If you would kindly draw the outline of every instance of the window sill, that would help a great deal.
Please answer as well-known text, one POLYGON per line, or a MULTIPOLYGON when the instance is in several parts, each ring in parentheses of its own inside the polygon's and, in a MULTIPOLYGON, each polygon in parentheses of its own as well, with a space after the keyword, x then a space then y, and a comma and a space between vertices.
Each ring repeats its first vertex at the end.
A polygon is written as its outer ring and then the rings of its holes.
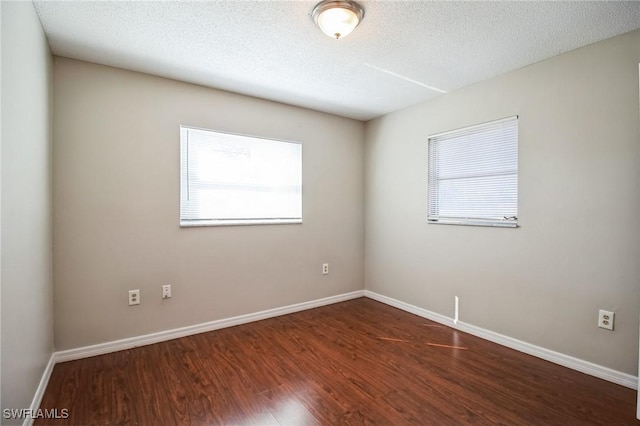
POLYGON ((239 220, 236 219, 232 220, 192 220, 180 221, 180 227, 197 227, 220 226, 231 226, 254 225, 269 225, 292 224, 302 224, 302 219, 247 219, 239 220))
POLYGON ((518 226, 517 222, 498 222, 476 221, 470 221, 450 219, 444 219, 432 220, 428 219, 426 223, 433 224, 450 225, 473 226, 493 227, 510 228, 517 228, 518 226))

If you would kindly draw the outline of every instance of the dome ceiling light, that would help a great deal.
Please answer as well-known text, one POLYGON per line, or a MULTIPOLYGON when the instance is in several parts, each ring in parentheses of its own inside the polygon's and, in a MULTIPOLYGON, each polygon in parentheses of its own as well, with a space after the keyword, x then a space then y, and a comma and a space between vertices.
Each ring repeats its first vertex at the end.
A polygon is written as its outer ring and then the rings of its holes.
POLYGON ((364 12, 361 6, 354 2, 349 0, 340 1, 328 0, 324 0, 315 6, 312 12, 312 16, 316 25, 328 36, 337 39, 345 37, 353 31, 362 20, 364 16, 364 12))

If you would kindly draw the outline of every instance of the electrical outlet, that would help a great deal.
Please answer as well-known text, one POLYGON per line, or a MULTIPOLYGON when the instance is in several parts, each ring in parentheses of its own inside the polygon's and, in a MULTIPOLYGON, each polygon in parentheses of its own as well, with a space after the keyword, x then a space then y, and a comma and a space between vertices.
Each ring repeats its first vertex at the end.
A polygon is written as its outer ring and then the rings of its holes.
POLYGON ((135 290, 131 290, 128 292, 129 298, 129 303, 128 303, 130 306, 135 305, 139 305, 140 303, 140 291, 141 290, 137 289, 135 290))
POLYGON ((613 330, 614 326, 614 317, 615 313, 613 312, 603 310, 599 310, 598 328, 599 327, 604 329, 613 330))
POLYGON ((324 263, 322 266, 322 274, 325 275, 329 274, 329 265, 328 263, 324 263))
POLYGON ((162 288, 162 297, 163 299, 170 298, 172 297, 171 292, 171 285, 163 285, 162 288))

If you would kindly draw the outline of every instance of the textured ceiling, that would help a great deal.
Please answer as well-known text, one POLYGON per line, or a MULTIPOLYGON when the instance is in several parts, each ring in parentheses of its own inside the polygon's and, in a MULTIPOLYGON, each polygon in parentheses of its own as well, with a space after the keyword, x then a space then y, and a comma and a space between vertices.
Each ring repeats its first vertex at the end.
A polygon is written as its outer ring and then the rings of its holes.
POLYGON ((350 35, 340 41, 327 37, 315 27, 310 14, 317 1, 230 1, 126 2, 104 1, 35 1, 35 6, 54 54, 147 73, 365 120, 427 100, 459 88, 597 41, 640 28, 640 2, 541 2, 359 1, 365 10, 364 22, 350 35))

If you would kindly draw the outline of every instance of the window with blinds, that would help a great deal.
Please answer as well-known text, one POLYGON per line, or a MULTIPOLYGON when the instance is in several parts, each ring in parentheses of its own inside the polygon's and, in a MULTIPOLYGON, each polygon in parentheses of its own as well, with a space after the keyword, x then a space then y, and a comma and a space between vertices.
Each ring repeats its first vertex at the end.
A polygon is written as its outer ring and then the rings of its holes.
POLYGON ((185 226, 302 223, 302 144, 212 131, 181 126, 180 133, 181 146, 180 225, 185 226))
POLYGON ((518 117, 516 116, 431 136, 428 141, 428 222, 449 224, 517 227, 518 204, 518 117))

